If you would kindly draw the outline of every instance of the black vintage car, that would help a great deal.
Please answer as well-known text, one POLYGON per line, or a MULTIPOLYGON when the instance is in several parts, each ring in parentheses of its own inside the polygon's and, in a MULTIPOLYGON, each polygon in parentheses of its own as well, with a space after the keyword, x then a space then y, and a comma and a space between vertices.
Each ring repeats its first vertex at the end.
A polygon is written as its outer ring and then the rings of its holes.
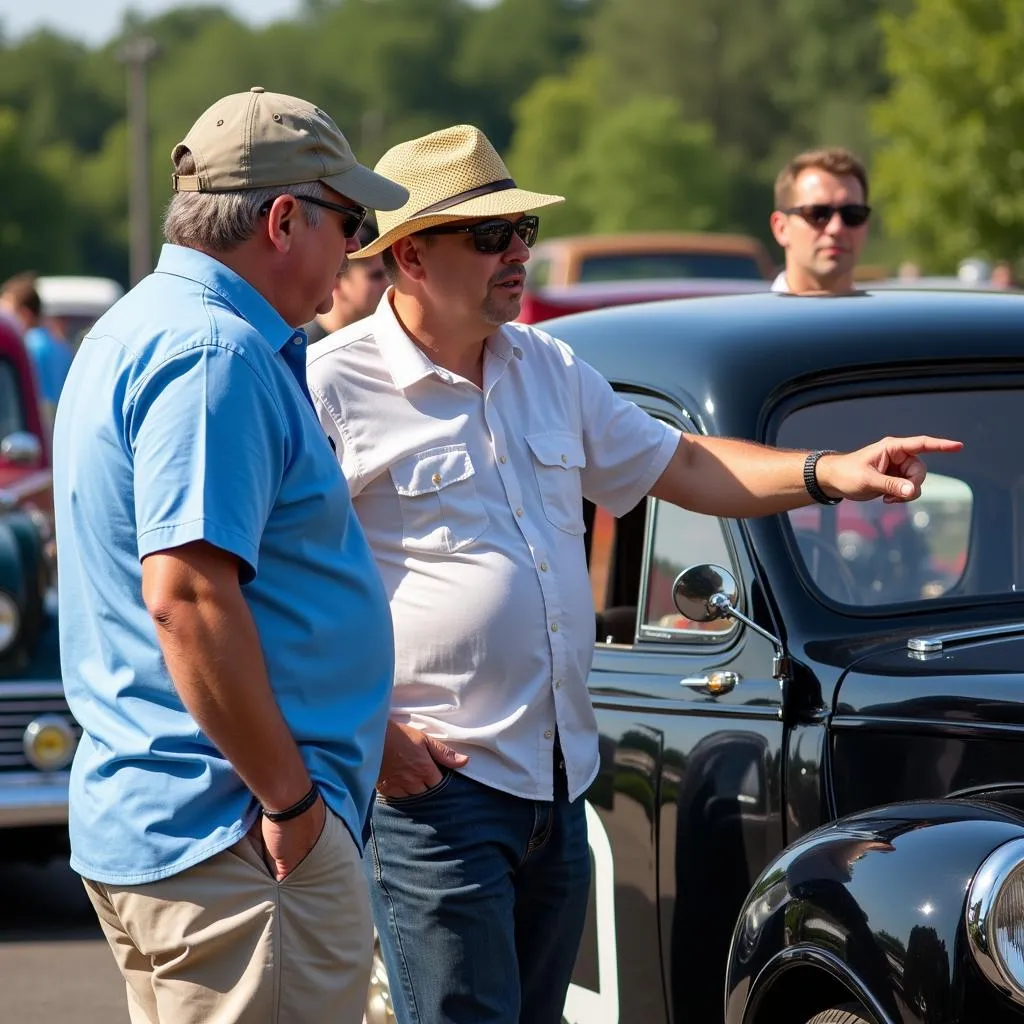
POLYGON ((739 522, 701 516, 649 499, 619 521, 589 507, 588 554, 598 615, 591 690, 600 728, 604 770, 588 795, 595 877, 590 924, 564 1014, 569 1024, 750 1024, 984 1022, 1024 1019, 1024 449, 1019 432, 1024 406, 1024 296, 909 292, 822 298, 763 295, 659 303, 579 314, 544 324, 639 406, 687 431, 754 439, 782 447, 850 450, 886 435, 927 433, 964 440, 962 453, 931 457, 922 499, 910 505, 850 502, 739 522))
POLYGON ((31 366, 22 339, 0 319, 0 861, 23 860, 43 861, 67 852, 68 770, 80 732, 69 711, 62 688, 57 632, 55 552, 52 519, 52 485, 47 436, 31 366))
POLYGON ((9 492, 0 490, 0 861, 43 861, 68 852, 67 827, 68 770, 80 732, 65 701, 61 680, 57 631, 55 581, 50 520, 40 510, 20 507, 9 492))

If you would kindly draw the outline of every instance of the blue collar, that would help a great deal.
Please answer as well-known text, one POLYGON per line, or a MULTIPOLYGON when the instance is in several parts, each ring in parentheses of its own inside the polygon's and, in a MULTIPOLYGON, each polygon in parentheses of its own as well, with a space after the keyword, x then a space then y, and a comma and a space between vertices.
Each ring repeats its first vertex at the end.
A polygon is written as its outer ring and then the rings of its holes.
POLYGON ((250 283, 218 260, 198 250, 171 244, 163 244, 155 272, 184 278, 200 284, 216 293, 259 333, 275 351, 279 351, 302 330, 289 326, 274 308, 250 283))

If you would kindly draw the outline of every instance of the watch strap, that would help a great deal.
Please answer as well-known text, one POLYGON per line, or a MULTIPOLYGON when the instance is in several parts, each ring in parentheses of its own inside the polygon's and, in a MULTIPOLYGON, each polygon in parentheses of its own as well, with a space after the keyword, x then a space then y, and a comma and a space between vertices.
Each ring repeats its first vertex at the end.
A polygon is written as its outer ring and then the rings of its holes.
POLYGON ((823 490, 817 480, 816 471, 818 461, 824 456, 839 454, 836 450, 817 450, 808 454, 804 462, 803 473, 803 479, 805 487, 809 495, 816 503, 833 507, 841 502, 842 498, 831 498, 823 490))

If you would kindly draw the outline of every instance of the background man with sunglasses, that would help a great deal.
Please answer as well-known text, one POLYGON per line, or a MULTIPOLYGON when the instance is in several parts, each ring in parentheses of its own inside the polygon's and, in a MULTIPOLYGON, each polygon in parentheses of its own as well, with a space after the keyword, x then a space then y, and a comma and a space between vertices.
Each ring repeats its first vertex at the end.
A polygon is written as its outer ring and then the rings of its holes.
POLYGON ((785 252, 785 268, 775 280, 771 290, 796 294, 844 294, 853 290, 856 263, 867 237, 867 225, 870 214, 867 173, 862 163, 850 152, 841 148, 829 148, 803 153, 793 158, 780 172, 775 183, 775 206, 770 222, 775 239, 785 252))
MULTIPOLYGON (((305 328, 309 344, 313 345, 334 332, 371 314, 375 309, 388 285, 388 280, 382 257, 378 255, 367 259, 348 260, 336 279, 332 293, 333 302, 330 311, 325 314, 320 314, 305 328)), ((359 229, 357 236, 360 247, 369 246, 379 235, 373 219, 368 217, 359 229)))
POLYGON ((167 240, 155 270, 99 320, 81 345, 63 392, 56 421, 54 484, 59 558, 61 655, 67 700, 83 731, 70 778, 71 865, 80 873, 126 983, 132 1024, 360 1022, 371 964, 372 928, 359 847, 381 756, 393 670, 393 641, 386 598, 345 484, 306 391, 304 322, 330 306, 331 287, 369 207, 391 208, 406 201, 405 189, 359 165, 334 121, 309 102, 256 89, 214 102, 173 150, 174 191, 163 225, 167 240))
MULTIPOLYGON (((456 126, 392 148, 375 169, 407 187, 411 198, 400 211, 379 214, 380 238, 352 258, 383 254, 393 285, 371 317, 332 335, 309 353, 308 381, 324 427, 333 441, 390 598, 396 645, 395 686, 365 865, 399 1024, 559 1024, 585 918, 591 874, 583 795, 599 769, 597 728, 586 685, 596 629, 584 548, 583 496, 621 515, 650 493, 702 511, 739 516, 775 512, 811 501, 804 483, 808 453, 779 453, 739 442, 687 439, 621 398, 566 346, 533 327, 512 323, 519 311, 529 249, 537 237, 539 218, 528 212, 563 200, 519 188, 485 136, 471 126, 456 126)), ((830 496, 915 493, 924 469, 913 453, 936 442, 927 441, 841 456, 812 456, 830 496), (886 477, 876 468, 889 458, 898 476, 886 477)))

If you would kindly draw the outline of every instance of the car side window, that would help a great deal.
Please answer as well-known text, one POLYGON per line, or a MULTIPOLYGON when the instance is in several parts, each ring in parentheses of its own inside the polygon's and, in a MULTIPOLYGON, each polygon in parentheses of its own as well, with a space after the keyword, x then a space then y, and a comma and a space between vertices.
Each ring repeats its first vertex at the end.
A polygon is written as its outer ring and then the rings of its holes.
POLYGON ((643 583, 639 632, 642 640, 675 640, 697 636, 720 636, 736 627, 734 622, 728 618, 696 623, 680 613, 672 600, 672 585, 678 574, 691 565, 709 563, 720 565, 738 576, 726 539, 722 522, 716 517, 696 513, 659 500, 653 500, 649 517, 648 550, 643 583))
POLYGON ((585 501, 586 546, 595 611, 595 643, 602 645, 632 646, 636 641, 691 641, 718 637, 736 627, 730 620, 695 623, 680 614, 672 601, 672 583, 679 572, 692 564, 711 562, 724 566, 737 575, 721 521, 715 517, 699 514, 647 497, 618 520, 606 510, 585 501))

